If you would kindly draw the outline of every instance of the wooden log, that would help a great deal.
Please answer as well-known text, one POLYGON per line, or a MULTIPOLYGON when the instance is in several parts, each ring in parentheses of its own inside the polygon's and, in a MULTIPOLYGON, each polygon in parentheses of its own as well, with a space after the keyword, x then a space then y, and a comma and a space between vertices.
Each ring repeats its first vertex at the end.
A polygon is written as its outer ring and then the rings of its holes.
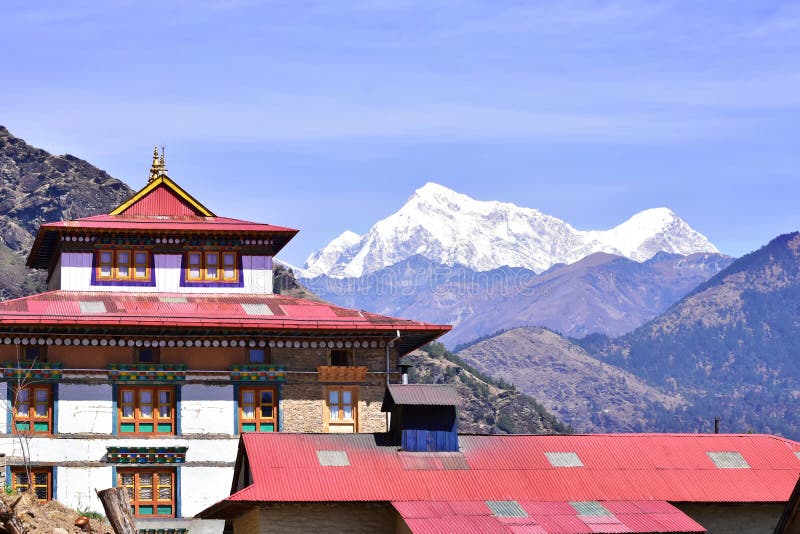
POLYGON ((109 488, 96 492, 104 508, 107 517, 115 533, 116 534, 136 534, 136 529, 126 488, 109 488))
POLYGON ((11 534, 27 534, 28 532, 27 528, 26 528, 15 514, 13 507, 20 500, 18 499, 11 507, 6 506, 6 504, 0 499, 0 528, 3 528, 7 532, 11 534))

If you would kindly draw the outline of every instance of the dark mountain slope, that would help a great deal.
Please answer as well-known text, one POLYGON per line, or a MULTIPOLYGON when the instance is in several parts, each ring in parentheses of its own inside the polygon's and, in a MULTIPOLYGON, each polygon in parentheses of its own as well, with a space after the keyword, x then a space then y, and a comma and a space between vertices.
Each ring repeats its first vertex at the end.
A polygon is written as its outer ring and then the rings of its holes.
POLYGON ((55 156, 43 150, 30 146, 21 139, 15 137, 5 128, 0 125, 0 241, 0 297, 10 299, 43 289, 43 274, 30 272, 24 268, 24 257, 27 255, 40 223, 77 218, 108 212, 133 193, 128 186, 85 161, 70 155, 55 156))
POLYGON ((739 432, 750 431, 779 433, 793 438, 800 438, 800 412, 797 408, 800 388, 800 233, 781 235, 762 248, 736 261, 653 321, 624 336, 610 340, 595 335, 580 341, 587 350, 608 362, 622 367, 655 384, 683 394, 691 404, 682 418, 676 418, 671 426, 676 430, 705 429, 714 416, 722 416, 725 431, 739 432))

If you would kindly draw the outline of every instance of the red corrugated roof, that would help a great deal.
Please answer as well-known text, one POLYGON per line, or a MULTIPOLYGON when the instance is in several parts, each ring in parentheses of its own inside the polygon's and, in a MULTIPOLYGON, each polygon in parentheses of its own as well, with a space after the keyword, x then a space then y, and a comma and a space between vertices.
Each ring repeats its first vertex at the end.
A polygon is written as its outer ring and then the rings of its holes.
POLYGON ((180 196, 170 187, 165 183, 161 183, 122 212, 127 216, 136 215, 165 215, 196 216, 202 213, 188 201, 180 196))
POLYGON ((363 332, 400 330, 403 335, 414 333, 424 334, 431 340, 448 331, 450 327, 384 316, 281 295, 228 294, 141 293, 109 292, 79 292, 58 290, 13 300, 0 302, 0 328, 21 325, 35 325, 60 326, 69 325, 137 327, 172 327, 191 328, 202 327, 271 330, 349 330, 363 332), (253 313, 253 305, 246 311, 242 305, 262 304, 262 309, 272 312, 266 316, 253 313), (90 310, 82 312, 81 303, 90 310))
MULTIPOLYGON (((460 447, 469 469, 443 469, 444 462, 428 462, 428 469, 408 465, 395 447, 376 445, 374 435, 244 434, 243 441, 255 483, 229 497, 227 501, 470 501, 478 500, 569 501, 772 502, 786 502, 800 473, 800 460, 794 453, 800 450, 800 443, 769 435, 632 434, 560 436, 460 436, 460 447), (741 453, 751 467, 746 469, 723 469, 716 467, 706 453, 731 450, 741 453), (350 467, 321 467, 317 459, 316 450, 339 450, 347 453, 350 467), (544 452, 576 452, 585 467, 552 467, 544 452)), ((661 504, 654 503, 648 513, 667 513, 661 504)))
POLYGON ((609 516, 579 516, 575 508, 567 502, 543 502, 517 501, 518 505, 527 513, 527 517, 495 517, 485 501, 414 501, 410 502, 400 501, 391 503, 414 534, 437 534, 443 532, 458 532, 539 533, 544 534, 556 532, 567 534, 628 532, 632 533, 679 532, 707 532, 704 527, 667 502, 661 501, 601 501, 598 503, 614 514, 609 516), (649 509, 651 503, 658 503, 660 511, 654 512, 649 509))

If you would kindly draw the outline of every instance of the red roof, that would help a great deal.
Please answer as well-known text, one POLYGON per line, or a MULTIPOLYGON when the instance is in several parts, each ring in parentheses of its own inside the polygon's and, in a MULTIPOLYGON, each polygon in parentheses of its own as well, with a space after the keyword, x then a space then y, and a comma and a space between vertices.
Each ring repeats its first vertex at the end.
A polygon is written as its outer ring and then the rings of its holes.
POLYGON ((60 235, 69 233, 104 232, 167 233, 238 234, 244 238, 249 237, 268 238, 270 242, 272 255, 276 254, 299 231, 290 228, 217 216, 196 200, 168 177, 162 176, 148 184, 127 201, 107 215, 100 215, 73 220, 41 224, 27 261, 28 267, 47 268, 58 245, 60 235))
POLYGON ((787 502, 800 473, 800 443, 771 435, 637 434, 554 436, 460 436, 461 453, 399 453, 396 446, 376 445, 376 435, 286 434, 244 434, 242 440, 254 482, 207 511, 237 502, 292 501, 452 501, 509 500, 542 502, 595 501, 741 502, 787 502), (719 468, 707 453, 737 452, 749 468, 719 468), (554 467, 545 453, 575 453, 583 467, 554 467), (317 451, 342 451, 346 466, 321 466, 317 451))
POLYGON ((278 331, 282 330, 349 331, 364 333, 394 332, 399 329, 402 335, 418 346, 428 342, 449 331, 451 327, 395 318, 282 295, 232 294, 141 293, 127 292, 79 292, 58 290, 12 300, 0 302, 0 331, 21 325, 42 326, 154 327, 184 328, 221 328, 278 331), (419 339, 412 341, 409 336, 418 335, 419 339))
POLYGON ((515 516, 496 516, 485 501, 418 501, 402 502, 391 503, 414 534, 436 534, 444 532, 474 533, 543 534, 554 532, 569 534, 600 532, 706 532, 705 528, 665 501, 601 501, 593 503, 609 512, 602 515, 579 515, 575 506, 568 502, 513 501, 522 513, 515 516))
POLYGON ((39 229, 43 230, 86 229, 168 231, 185 231, 211 233, 219 232, 260 233, 268 234, 277 233, 287 233, 296 234, 299 230, 267 224, 251 222, 232 218, 214 216, 210 217, 176 215, 142 216, 108 215, 98 215, 79 219, 42 224, 39 229))

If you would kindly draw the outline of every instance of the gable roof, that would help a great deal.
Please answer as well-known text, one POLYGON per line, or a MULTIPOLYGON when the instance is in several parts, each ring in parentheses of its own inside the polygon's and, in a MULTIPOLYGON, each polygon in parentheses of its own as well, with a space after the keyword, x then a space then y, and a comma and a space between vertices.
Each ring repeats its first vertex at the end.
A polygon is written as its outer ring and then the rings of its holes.
POLYGON ((109 215, 170 216, 191 216, 214 217, 214 214, 167 176, 163 174, 150 181, 142 189, 109 213, 109 215))
POLYGON ((286 434, 244 433, 239 457, 245 456, 255 482, 201 513, 201 517, 222 517, 239 503, 270 502, 315 502, 369 501, 374 502, 511 500, 541 502, 606 501, 730 502, 787 502, 800 472, 800 443, 771 435, 687 434, 636 434, 545 436, 516 435, 490 436, 460 435, 461 453, 418 453, 398 451, 398 447, 380 444, 386 435, 286 434), (710 459, 708 452, 737 452, 747 461, 748 468, 720 468, 710 459), (581 459, 582 467, 563 467, 551 465, 546 452, 574 452, 581 459), (316 455, 319 450, 344 452, 348 466, 321 466, 316 455))

